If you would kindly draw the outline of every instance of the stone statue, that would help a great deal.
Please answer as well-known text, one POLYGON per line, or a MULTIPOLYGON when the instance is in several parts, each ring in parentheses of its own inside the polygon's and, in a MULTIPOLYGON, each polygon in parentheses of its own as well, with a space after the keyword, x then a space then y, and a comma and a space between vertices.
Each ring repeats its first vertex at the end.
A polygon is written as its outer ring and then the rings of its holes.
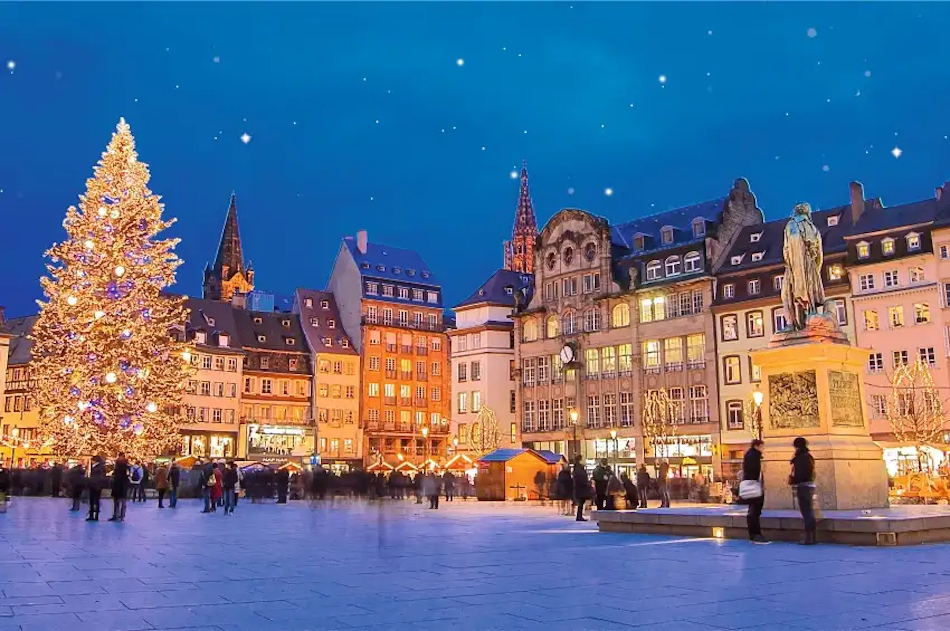
POLYGON ((783 253, 785 265, 785 275, 782 290, 782 300, 788 322, 792 329, 800 331, 805 329, 808 317, 817 314, 820 305, 824 310, 825 297, 821 275, 823 259, 822 241, 821 234, 811 219, 811 206, 807 203, 799 203, 794 208, 793 213, 785 227, 783 253))

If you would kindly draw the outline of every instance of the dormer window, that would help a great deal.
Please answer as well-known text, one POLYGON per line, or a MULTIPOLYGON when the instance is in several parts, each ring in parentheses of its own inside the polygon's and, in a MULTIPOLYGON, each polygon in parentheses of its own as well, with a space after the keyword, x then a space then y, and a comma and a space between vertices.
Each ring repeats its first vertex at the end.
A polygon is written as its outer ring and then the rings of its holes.
POLYGON ((320 305, 322 310, 328 310, 329 308, 329 301, 327 300, 321 300, 321 301, 320 305))
POLYGON ((297 369, 298 365, 298 360, 295 358, 291 358, 288 363, 289 367, 289 370, 294 371, 297 369))
POLYGON ((328 328, 333 329, 335 329, 335 320, 331 319, 329 319, 328 321, 327 319, 327 324, 328 328))
POLYGON ((361 262, 361 268, 364 269, 370 269, 371 265, 367 262, 363 262, 362 264, 361 262))
POLYGON ((638 251, 642 251, 645 246, 645 239, 643 234, 639 234, 634 237, 634 250, 638 251))
POLYGON ((667 258, 665 264, 666 272, 666 276, 675 276, 680 274, 681 270, 681 259, 677 256, 672 256, 667 258))
POLYGON ((752 253, 751 257, 751 261, 753 262, 757 262, 762 260, 764 256, 765 252, 763 251, 761 252, 756 252, 752 253))
POLYGON ((750 242, 759 242, 761 238, 762 234, 762 231, 750 234, 750 242))
POLYGON ((206 332, 202 331, 197 331, 195 334, 195 339, 197 343, 202 344, 206 343, 207 337, 206 332))
POLYGON ((262 318, 258 316, 255 316, 253 319, 254 324, 262 324, 263 322, 262 318))
POLYGON ((404 287, 399 287, 398 290, 398 297, 401 299, 408 300, 409 298, 409 289, 404 287))
POLYGON ((346 348, 350 347, 349 346, 349 343, 347 339, 343 338, 345 339, 341 339, 340 342, 341 347, 346 348))
POLYGON ((838 225, 839 221, 839 215, 832 215, 827 217, 827 226, 829 227, 833 227, 838 225))
POLYGON ((430 275, 427 271, 423 271, 420 276, 424 279, 428 279, 430 276, 430 275))
POLYGON ((310 323, 312 327, 319 327, 319 318, 315 317, 311 317, 310 319, 310 323))
POLYGON ((376 266, 376 270, 379 271, 383 272, 387 270, 386 269, 385 265, 380 264, 376 266))
POLYGON ((663 244, 672 244, 674 236, 673 228, 669 226, 664 226, 661 231, 661 240, 663 244))
POLYGON ((735 288, 734 284, 729 283, 723 285, 722 290, 723 297, 729 299, 734 298, 735 294, 735 288))
POLYGON ((913 232, 908 234, 906 238, 907 242, 907 247, 908 251, 916 251, 921 249, 921 244, 920 235, 917 233, 913 232))
POLYGON ((378 295, 379 287, 378 283, 374 282, 367 282, 366 287, 367 287, 366 292, 369 295, 378 295))
POLYGON ((411 277, 415 276, 416 272, 414 269, 407 269, 406 271, 407 275, 411 277))
POLYGON ((836 281, 842 279, 844 275, 844 271, 842 265, 833 265, 828 267, 828 276, 830 281, 836 281))
POLYGON ((505 287, 505 293, 508 295, 513 295, 513 290, 514 290, 513 286, 509 285, 508 285, 506 286, 505 287))
POLYGON ((736 255, 731 257, 731 264, 735 266, 735 265, 739 265, 743 262, 744 256, 744 254, 740 255, 736 255))
POLYGON ((220 333, 218 337, 219 347, 229 347, 229 335, 224 333, 220 333))
POLYGON ((289 319, 286 319, 282 320, 282 326, 285 328, 290 328, 291 324, 291 322, 289 319))
POLYGON ((324 338, 321 338, 322 343, 327 347, 331 347, 332 346, 332 342, 331 338, 327 337, 322 337, 324 338))
POLYGON ((295 343, 295 339, 293 338, 287 337, 289 338, 285 338, 285 341, 286 345, 291 346, 293 346, 295 343))
POLYGON ((695 218, 692 223, 692 227, 693 237, 697 238, 705 236, 706 230, 705 220, 701 218, 695 218))
POLYGON ((870 243, 863 241, 858 243, 856 247, 857 257, 860 259, 866 259, 870 257, 870 243))
POLYGON ((402 271, 400 267, 394 267, 393 266, 392 271, 394 274, 398 274, 402 271))
POLYGON ((312 308, 313 304, 312 299, 310 298, 306 298, 304 302, 305 302, 305 306, 308 308, 312 308))
POLYGON ((264 335, 259 335, 261 334, 257 335, 257 339, 259 343, 263 343, 266 342, 266 336, 264 335))
POLYGON ((660 261, 656 260, 648 263, 646 267, 646 280, 658 280, 661 276, 661 272, 662 266, 660 261))
POLYGON ((882 252, 884 256, 892 256, 895 252, 895 243, 894 239, 890 238, 886 238, 881 241, 882 247, 882 252))

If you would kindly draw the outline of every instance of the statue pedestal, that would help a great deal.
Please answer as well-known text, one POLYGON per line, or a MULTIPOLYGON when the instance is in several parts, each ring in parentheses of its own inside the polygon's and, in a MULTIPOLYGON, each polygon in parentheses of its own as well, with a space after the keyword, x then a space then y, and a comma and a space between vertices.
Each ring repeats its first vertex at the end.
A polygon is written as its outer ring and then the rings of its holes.
POLYGON ((871 440, 864 412, 865 391, 862 379, 870 351, 819 335, 807 341, 807 329, 793 340, 773 339, 774 346, 751 353, 754 363, 761 368, 764 394, 762 407, 765 448, 763 463, 766 509, 790 509, 796 507, 793 490, 787 483, 794 450, 792 443, 798 435, 807 438, 816 466, 816 507, 826 510, 868 509, 888 507, 888 482, 881 449, 871 440))

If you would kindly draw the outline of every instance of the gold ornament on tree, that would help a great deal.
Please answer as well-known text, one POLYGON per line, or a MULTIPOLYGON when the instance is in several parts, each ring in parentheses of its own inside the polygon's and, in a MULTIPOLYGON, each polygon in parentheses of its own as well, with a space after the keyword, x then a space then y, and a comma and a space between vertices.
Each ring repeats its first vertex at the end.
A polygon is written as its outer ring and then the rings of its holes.
POLYGON ((669 458, 671 443, 676 434, 676 423, 682 419, 684 410, 680 401, 673 400, 666 389, 647 390, 644 396, 644 401, 642 418, 644 434, 652 447, 656 458, 669 458))
POLYGON ((40 279, 47 300, 38 302, 41 310, 33 332, 37 397, 44 433, 54 453, 64 456, 102 455, 113 458, 123 451, 131 458, 147 458, 177 450, 180 440, 177 428, 184 380, 190 372, 188 344, 173 337, 173 331, 183 331, 187 316, 183 298, 161 293, 175 281, 175 271, 181 262, 173 251, 179 239, 156 239, 174 220, 163 220, 160 199, 147 188, 149 173, 146 165, 138 161, 130 128, 122 119, 76 207, 69 207, 63 224, 68 238, 47 250, 49 276, 40 279))
POLYGON ((499 447, 500 437, 497 418, 494 412, 486 406, 482 406, 479 411, 474 422, 471 425, 469 429, 469 444, 472 450, 480 456, 493 451, 499 447))
POLYGON ((918 470, 923 473, 930 467, 925 465, 922 447, 943 442, 945 415, 939 392, 935 385, 929 364, 918 358, 914 363, 897 366, 891 378, 891 388, 887 399, 886 414, 892 431, 899 442, 912 444, 916 447, 918 470))

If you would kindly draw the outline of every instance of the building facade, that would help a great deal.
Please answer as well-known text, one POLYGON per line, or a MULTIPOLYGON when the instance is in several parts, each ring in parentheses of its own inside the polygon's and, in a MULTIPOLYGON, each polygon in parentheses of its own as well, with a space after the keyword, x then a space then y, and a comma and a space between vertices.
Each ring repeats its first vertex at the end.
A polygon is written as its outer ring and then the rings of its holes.
POLYGON ((190 298, 186 302, 190 317, 185 333, 194 346, 191 362, 196 372, 187 382, 183 399, 182 422, 180 429, 182 439, 181 454, 204 458, 233 458, 239 455, 239 444, 244 354, 237 331, 233 307, 227 303, 203 299, 190 298))
POLYGON ((478 437, 491 434, 478 434, 476 424, 479 418, 490 420, 492 413, 496 422, 497 448, 516 448, 521 446, 520 429, 516 416, 516 381, 513 314, 526 304, 532 290, 532 275, 512 270, 498 270, 472 295, 455 307, 455 327, 449 333, 451 344, 452 406, 452 439, 454 452, 481 455, 485 441, 478 437), (476 432, 475 445, 472 439, 473 428, 476 432))
POLYGON ((241 419, 239 455, 254 460, 273 462, 313 455, 315 451, 314 436, 314 422, 311 405, 313 375, 310 354, 297 314, 249 311, 235 308, 233 312, 241 345, 244 352, 243 379, 241 391, 241 419))
POLYGON ((366 443, 364 452, 367 463, 383 459, 394 464, 404 460, 419 464, 428 459, 446 456, 450 439, 449 423, 451 386, 448 370, 448 341, 443 320, 441 286, 417 252, 369 242, 366 231, 360 231, 357 236, 344 239, 335 261, 328 288, 336 300, 344 330, 360 353, 361 389, 359 406, 366 443))
POLYGON ((330 292, 300 289, 295 293, 294 312, 298 314, 311 354, 311 360, 314 371, 312 389, 317 451, 323 465, 339 472, 362 467, 364 443, 360 420, 360 369, 359 354, 344 329, 334 297, 330 292))
POLYGON ((236 210, 236 195, 232 193, 226 218, 219 245, 213 265, 207 266, 204 271, 203 297, 212 300, 230 301, 235 294, 246 294, 254 289, 254 272, 249 263, 245 266, 236 210))
POLYGON ((36 381, 31 377, 32 342, 29 338, 37 315, 7 319, 4 329, 8 345, 2 413, 0 413, 0 458, 7 466, 26 467, 44 462, 50 458, 49 452, 43 450, 39 409, 36 403, 36 381))

